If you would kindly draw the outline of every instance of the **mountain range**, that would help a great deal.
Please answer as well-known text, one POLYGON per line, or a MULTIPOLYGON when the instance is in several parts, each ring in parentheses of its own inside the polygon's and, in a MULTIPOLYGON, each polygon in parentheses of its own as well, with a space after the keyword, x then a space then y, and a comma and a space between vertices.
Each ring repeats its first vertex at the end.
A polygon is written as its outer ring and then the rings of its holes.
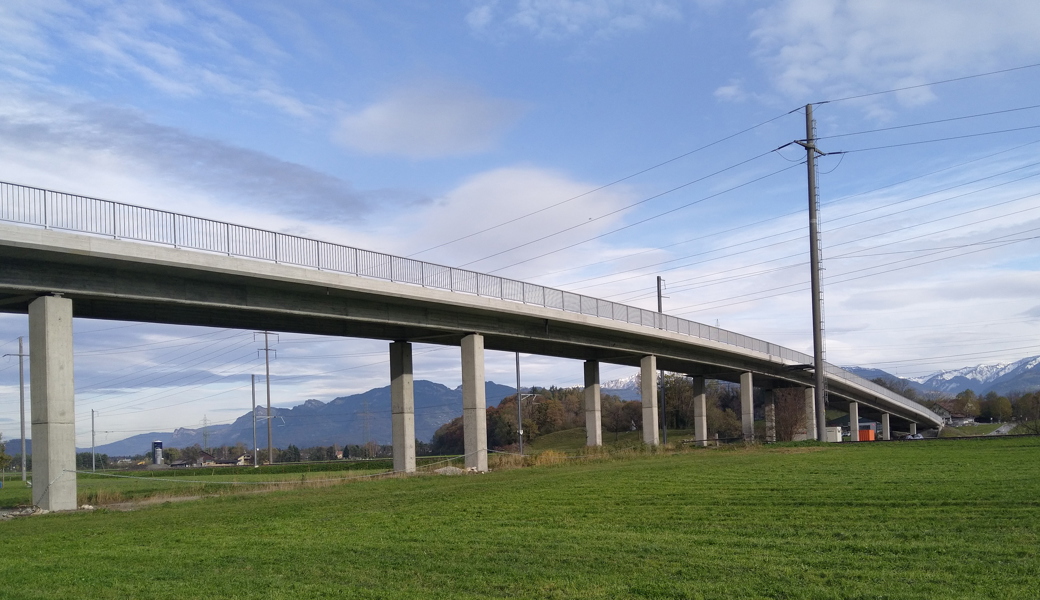
MULTIPOLYGON (((363 444, 370 440, 380 444, 391 444, 390 386, 386 386, 350 396, 336 398, 326 403, 312 399, 291 408, 272 407, 273 445, 282 449, 293 443, 299 448, 334 445, 363 444)), ((153 440, 161 440, 165 447, 186 447, 198 444, 211 447, 230 446, 242 441, 248 448, 252 443, 253 429, 252 413, 245 413, 232 423, 194 429, 179 428, 171 432, 157 431, 133 436, 119 441, 97 446, 95 451, 113 456, 126 456, 148 453, 153 440)), ((428 380, 415 380, 414 387, 415 432, 417 440, 429 441, 439 427, 462 414, 462 386, 453 389, 428 380)), ((515 388, 486 381, 485 388, 487 406, 497 406, 502 399, 516 394, 515 388)), ((266 408, 257 406, 256 440, 259 447, 267 448, 266 408)))
POLYGON ((864 378, 873 379, 880 377, 888 379, 903 379, 914 389, 922 393, 937 392, 954 395, 968 389, 982 395, 992 391, 1004 396, 1012 392, 1031 392, 1040 390, 1040 356, 1033 356, 1009 363, 980 364, 975 366, 949 370, 941 370, 927 375, 909 378, 901 378, 879 369, 865 368, 853 366, 846 369, 864 378))

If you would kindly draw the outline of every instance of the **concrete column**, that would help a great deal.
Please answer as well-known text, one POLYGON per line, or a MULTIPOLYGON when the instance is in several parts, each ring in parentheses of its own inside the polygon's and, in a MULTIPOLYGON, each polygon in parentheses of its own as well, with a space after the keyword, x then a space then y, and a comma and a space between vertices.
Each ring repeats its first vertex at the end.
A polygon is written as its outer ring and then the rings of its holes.
POLYGON ((917 434, 917 425, 914 421, 909 424, 909 432, 912 436, 917 434))
POLYGON ((46 295, 35 300, 29 306, 31 410, 31 432, 33 444, 33 475, 32 500, 34 505, 46 510, 73 510, 77 508, 77 489, 75 453, 75 431, 73 357, 72 300, 46 295))
POLYGON ((412 348, 409 342, 392 342, 390 346, 390 364, 393 458, 395 472, 413 473, 416 469, 415 446, 414 398, 413 383, 412 348))
POLYGON ((599 365, 598 361, 590 360, 584 363, 584 397, 587 437, 587 446, 602 446, 602 427, 599 365))
POLYGON ((859 421, 858 402, 850 402, 849 405, 850 427, 851 436, 849 440, 854 442, 859 441, 859 421))
POLYGON ((815 413, 815 395, 814 388, 810 387, 804 389, 805 397, 805 412, 806 440, 822 440, 822 436, 817 435, 817 427, 815 413))
POLYGON ((484 343, 483 336, 479 334, 470 334, 462 339, 463 426, 464 430, 465 465, 467 469, 473 468, 483 473, 488 470, 487 457, 486 409, 484 365, 484 343))
POLYGON ((882 439, 887 441, 891 439, 890 417, 889 413, 882 413, 882 439))
POLYGON ((708 445, 707 432, 706 398, 705 389, 705 379, 702 377, 694 377, 692 380, 693 404, 695 439, 696 445, 704 447, 708 445))
POLYGON ((643 420, 643 442, 649 445, 657 445, 659 441, 657 396, 658 390, 656 356, 646 356, 641 359, 641 396, 643 420))
POLYGON ((754 442, 754 437, 753 393, 753 377, 751 372, 745 372, 740 375, 741 416, 743 437, 745 442, 754 442))
POLYGON ((765 402, 764 408, 766 429, 765 434, 767 443, 774 443, 777 441, 776 430, 776 410, 775 395, 773 389, 764 390, 765 402))

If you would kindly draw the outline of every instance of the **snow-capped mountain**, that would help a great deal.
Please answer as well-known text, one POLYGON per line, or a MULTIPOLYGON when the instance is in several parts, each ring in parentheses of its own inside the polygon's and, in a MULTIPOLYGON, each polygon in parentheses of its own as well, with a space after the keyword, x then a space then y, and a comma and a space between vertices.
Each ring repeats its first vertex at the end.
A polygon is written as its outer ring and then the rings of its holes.
MULTIPOLYGON (((956 394, 967 389, 971 389, 980 395, 993 391, 999 394, 1006 394, 1010 392, 1030 392, 1040 389, 1040 356, 1033 356, 1009 363, 982 364, 971 367, 939 371, 926 375, 905 379, 916 389, 923 392, 940 392, 948 394, 956 394)), ((883 371, 858 367, 847 367, 850 371, 869 379, 880 377, 899 379, 883 371)))
POLYGON ((615 395, 624 400, 641 400, 640 387, 640 375, 637 373, 629 377, 611 380, 601 384, 601 389, 602 393, 615 395))

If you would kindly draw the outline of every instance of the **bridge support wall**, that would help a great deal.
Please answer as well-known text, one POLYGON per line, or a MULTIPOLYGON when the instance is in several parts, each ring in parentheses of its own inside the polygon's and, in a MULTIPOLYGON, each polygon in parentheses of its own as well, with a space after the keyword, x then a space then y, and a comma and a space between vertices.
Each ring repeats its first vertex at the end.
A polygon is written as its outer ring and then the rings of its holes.
POLYGON ((657 396, 658 387, 657 374, 657 357, 652 355, 643 357, 640 362, 641 372, 641 396, 643 420, 643 443, 656 446, 659 442, 659 436, 657 396))
POLYGON ((859 432, 859 417, 858 402, 849 402, 850 441, 855 442, 860 441, 859 432))
POLYGON ((587 446, 602 446, 602 438, 601 395, 599 361, 589 360, 584 362, 584 400, 586 421, 587 441, 587 446))
POLYGON ((31 429, 33 444, 33 477, 32 500, 34 505, 46 510, 74 510, 77 506, 77 487, 75 453, 75 420, 74 403, 72 301, 65 298, 45 296, 36 299, 29 306, 31 406, 31 429))
POLYGON ((479 334, 471 334, 464 337, 461 342, 462 354, 463 416, 465 461, 466 468, 484 472, 488 471, 487 452, 484 345, 484 337, 479 334))
POLYGON ((692 383, 694 423, 695 443, 698 446, 707 446, 708 442, 707 433, 707 424, 705 382, 704 377, 693 377, 692 383))
POLYGON ((406 342, 392 342, 390 346, 390 366, 393 458, 394 472, 414 473, 416 469, 415 444, 414 396, 412 353, 411 344, 406 342))
POLYGON ((882 413, 882 440, 891 440, 890 413, 882 413))
POLYGON ((917 423, 913 422, 910 422, 909 427, 909 432, 912 436, 917 434, 917 423))
POLYGON ((773 390, 767 388, 764 392, 765 435, 767 443, 774 443, 777 441, 776 422, 776 408, 775 395, 773 390))
POLYGON ((751 372, 745 372, 740 374, 741 417, 743 438, 745 442, 754 442, 754 437, 753 389, 753 376, 751 372))
POLYGON ((804 389, 805 401, 805 414, 806 440, 820 440, 821 438, 818 434, 815 413, 815 392, 813 387, 808 387, 804 389))

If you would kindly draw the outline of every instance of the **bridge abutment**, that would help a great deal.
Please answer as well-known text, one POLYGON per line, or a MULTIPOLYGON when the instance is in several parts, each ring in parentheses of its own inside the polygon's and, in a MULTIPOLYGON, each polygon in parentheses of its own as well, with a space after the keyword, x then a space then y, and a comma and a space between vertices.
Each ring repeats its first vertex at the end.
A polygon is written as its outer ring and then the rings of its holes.
POLYGON ((54 296, 36 298, 29 306, 31 406, 32 412, 31 428, 34 454, 32 500, 34 505, 46 510, 74 510, 77 506, 77 487, 75 453, 75 419, 74 404, 72 300, 54 296))
POLYGON ((461 342, 462 356, 463 418, 465 459, 466 468, 484 472, 488 471, 487 456, 487 441, 485 385, 484 339, 481 334, 471 334, 464 337, 461 342))
POLYGON ((753 390, 753 374, 750 372, 745 372, 740 374, 740 384, 741 416, 743 440, 746 442, 754 442, 754 436, 753 390))
POLYGON ((602 446, 602 438, 601 395, 599 362, 594 360, 587 360, 584 364, 584 397, 587 437, 587 446, 602 446))
POLYGON ((395 472, 413 473, 416 469, 415 441, 414 398, 413 365, 412 360, 412 345, 407 342, 393 342, 389 346, 390 358, 391 398, 393 462, 395 472))
POLYGON ((648 445, 659 445, 658 410, 657 356, 650 355, 642 358, 640 362, 641 395, 643 422, 643 442, 648 445))

